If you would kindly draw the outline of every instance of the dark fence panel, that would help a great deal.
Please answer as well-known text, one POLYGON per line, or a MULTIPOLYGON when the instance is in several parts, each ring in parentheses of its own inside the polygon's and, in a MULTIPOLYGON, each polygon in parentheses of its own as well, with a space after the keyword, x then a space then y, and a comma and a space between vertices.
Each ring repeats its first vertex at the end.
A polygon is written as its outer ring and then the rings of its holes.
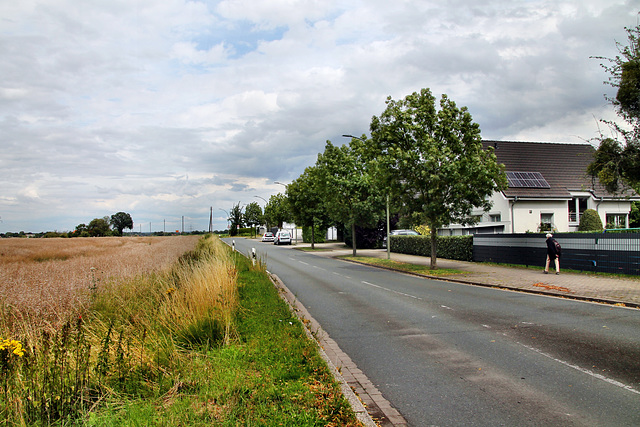
MULTIPOLYGON (((634 275, 640 275, 640 233, 608 234, 598 233, 583 234, 567 233, 558 233, 553 235, 562 247, 562 255, 560 259, 561 269, 568 269, 584 271, 618 273, 634 275)), ((473 240, 473 260, 479 262, 489 262, 544 266, 546 258, 546 239, 544 234, 503 234, 483 235, 475 234, 473 240)))

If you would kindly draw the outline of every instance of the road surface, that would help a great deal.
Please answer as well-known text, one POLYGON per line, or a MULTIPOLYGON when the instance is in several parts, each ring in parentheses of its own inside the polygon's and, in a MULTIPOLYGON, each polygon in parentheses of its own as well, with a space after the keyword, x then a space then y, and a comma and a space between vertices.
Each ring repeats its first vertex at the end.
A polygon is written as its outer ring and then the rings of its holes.
POLYGON ((640 310, 602 305, 420 278, 319 256, 286 247, 237 238, 235 248, 246 255, 255 247, 259 258, 266 260, 269 271, 278 275, 328 333, 412 426, 494 425, 563 425, 640 426, 640 310))

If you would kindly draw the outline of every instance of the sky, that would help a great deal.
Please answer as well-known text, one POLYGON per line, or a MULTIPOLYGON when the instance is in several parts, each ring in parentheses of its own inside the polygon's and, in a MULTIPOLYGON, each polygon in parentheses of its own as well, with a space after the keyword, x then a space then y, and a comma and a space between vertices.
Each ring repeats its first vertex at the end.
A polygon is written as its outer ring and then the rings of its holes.
POLYGON ((460 106, 467 106, 486 140, 583 143, 610 131, 599 120, 618 118, 603 95, 614 95, 598 57, 612 58, 617 54, 616 41, 627 44, 626 28, 639 24, 640 0, 223 0, 219 1, 175 0, 24 0, 0 2, 0 232, 73 231, 77 225, 122 211, 132 215, 135 231, 208 230, 211 211, 214 229, 226 229, 227 212, 235 205, 256 202, 263 208, 270 196, 284 191, 286 185, 315 163, 327 140, 340 144, 348 142, 342 134, 369 135, 370 119, 383 113, 387 96, 397 100, 426 87, 438 98, 445 93, 460 106))

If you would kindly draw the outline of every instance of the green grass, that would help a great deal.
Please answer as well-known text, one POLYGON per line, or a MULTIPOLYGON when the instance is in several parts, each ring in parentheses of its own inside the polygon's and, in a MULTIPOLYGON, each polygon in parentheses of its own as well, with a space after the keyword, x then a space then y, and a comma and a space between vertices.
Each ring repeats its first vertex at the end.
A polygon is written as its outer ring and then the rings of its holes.
POLYGON ((432 270, 428 265, 414 264, 380 258, 356 256, 357 257, 349 256, 340 256, 339 259, 357 262, 384 268, 392 269, 415 274, 419 274, 433 276, 444 276, 460 274, 468 274, 465 271, 453 269, 440 269, 432 270))
POLYGON ((167 381, 171 387, 149 399, 129 399, 110 401, 100 412, 92 415, 90 424, 97 426, 177 425, 182 426, 269 426, 273 425, 294 426, 322 426, 326 425, 353 426, 360 425, 317 349, 316 344, 307 338, 301 323, 290 311, 261 267, 253 268, 246 258, 237 256, 236 261, 238 272, 239 307, 234 323, 235 329, 234 337, 229 344, 216 347, 204 346, 185 355, 184 360, 167 381))

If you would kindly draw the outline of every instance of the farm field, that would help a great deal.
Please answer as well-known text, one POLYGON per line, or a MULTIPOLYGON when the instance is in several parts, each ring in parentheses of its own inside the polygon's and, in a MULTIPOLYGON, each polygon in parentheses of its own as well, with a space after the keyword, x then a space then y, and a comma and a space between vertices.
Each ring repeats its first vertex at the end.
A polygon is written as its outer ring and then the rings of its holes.
POLYGON ((194 249, 200 236, 131 237, 24 239, 16 238, 0 239, 0 301, 3 305, 34 320, 55 323, 67 318, 70 313, 85 306, 90 288, 95 288, 106 282, 118 282, 143 274, 168 268, 184 253, 194 249))

